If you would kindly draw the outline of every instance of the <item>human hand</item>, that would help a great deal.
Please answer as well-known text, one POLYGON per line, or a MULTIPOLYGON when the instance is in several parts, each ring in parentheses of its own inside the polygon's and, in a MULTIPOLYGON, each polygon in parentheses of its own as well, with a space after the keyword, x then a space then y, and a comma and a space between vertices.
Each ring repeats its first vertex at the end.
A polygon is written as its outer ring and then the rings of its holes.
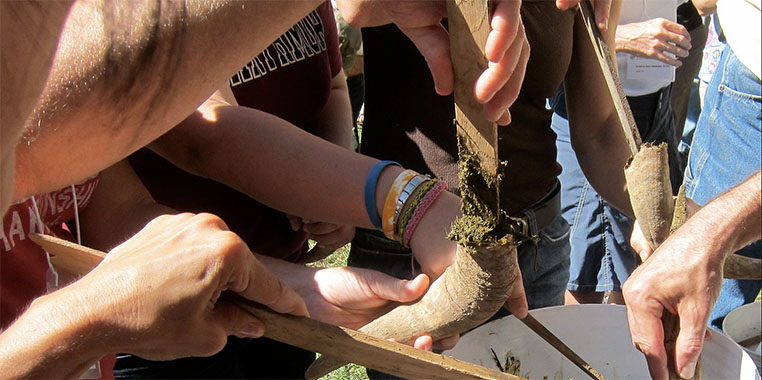
MULTIPOLYGON (((611 7, 612 0, 591 0, 593 4, 595 20, 600 31, 605 31, 608 29, 608 23, 611 7)), ((557 7, 562 10, 567 10, 577 5, 582 0, 556 0, 557 7)))
MULTIPOLYGON (((519 319, 522 319, 526 317, 528 313, 528 304, 525 291, 523 284, 523 280, 520 268, 518 264, 517 257, 515 267, 516 275, 510 295, 505 304, 505 307, 515 316, 519 319)), ((516 249, 514 246, 512 249, 516 249)))
MULTIPOLYGON (((474 95, 479 102, 485 105, 484 113, 487 119, 506 125, 510 120, 510 115, 507 110, 517 97, 524 75, 529 54, 529 49, 520 15, 521 0, 502 0, 497 2, 491 22, 491 28, 485 48, 485 54, 489 62, 489 66, 478 79, 474 88, 474 95)), ((447 14, 445 1, 384 1, 380 3, 389 17, 412 41, 424 57, 434 78, 435 88, 438 94, 447 95, 453 91, 454 83, 453 70, 451 61, 449 35, 440 22, 447 14)))
POLYGON ((309 234, 309 238, 317 242, 317 246, 331 250, 335 250, 346 245, 354 238, 355 230, 355 226, 345 225, 341 225, 323 222, 315 222, 291 215, 287 215, 293 231, 301 230, 309 234))
POLYGON ((710 313, 721 288, 723 275, 722 260, 713 259, 707 252, 706 245, 700 243, 688 229, 680 228, 669 238, 641 265, 633 272, 623 286, 623 294, 626 302, 629 325, 633 342, 636 348, 643 352, 648 363, 651 376, 655 379, 666 379, 668 374, 667 366, 668 360, 664 344, 664 334, 661 318, 665 311, 678 315, 680 320, 680 330, 676 343, 676 367, 681 377, 692 378, 703 345, 710 313))
POLYGON ((655 59, 676 67, 680 67, 682 62, 666 53, 670 53, 678 57, 688 57, 691 46, 689 33, 683 25, 663 18, 656 18, 642 22, 632 23, 618 26, 616 33, 616 50, 641 57, 655 59))
POLYGON ((639 225, 637 219, 634 223, 632 232, 630 240, 630 244, 633 249, 637 252, 643 263, 650 257, 653 252, 653 250, 650 246, 639 225))
POLYGON ((209 356, 221 350, 230 334, 258 338, 264 331, 264 325, 257 319, 230 303, 218 301, 221 291, 230 290, 279 312, 297 315, 308 315, 305 303, 294 290, 284 285, 257 260, 238 236, 229 231, 222 220, 210 214, 187 214, 167 215, 155 219, 136 235, 111 251, 100 265, 87 275, 64 290, 86 301, 97 324, 111 336, 114 351, 131 353, 151 360, 163 360, 191 356, 209 356))

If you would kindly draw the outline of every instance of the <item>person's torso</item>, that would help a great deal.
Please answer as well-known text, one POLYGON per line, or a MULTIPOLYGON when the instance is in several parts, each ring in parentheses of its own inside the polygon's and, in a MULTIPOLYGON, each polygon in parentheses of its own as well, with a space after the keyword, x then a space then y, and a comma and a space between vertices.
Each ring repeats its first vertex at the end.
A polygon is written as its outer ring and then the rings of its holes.
MULTIPOLYGON (((309 132, 310 121, 315 120, 325 106, 330 95, 332 78, 341 71, 341 58, 339 50, 337 30, 330 2, 325 2, 284 34, 231 78, 230 85, 237 102, 241 106, 253 108, 275 115, 309 132)), ((150 150, 144 148, 132 155, 129 160, 138 175, 156 201, 181 211, 192 212, 210 212, 222 218, 231 230, 237 233, 250 247, 254 252, 281 258, 296 257, 305 250, 307 235, 300 231, 292 231, 285 214, 261 204, 242 193, 215 181, 190 174, 176 167, 150 150)), ((231 165, 246 165, 234 161, 231 165)))
MULTIPOLYGON (((632 55, 628 53, 616 52, 618 71, 623 88, 627 96, 639 96, 651 94, 670 84, 674 79, 675 67, 654 59, 649 59, 632 55)), ((676 20, 677 7, 680 0, 625 0, 622 5, 622 9, 618 25, 641 22, 656 18, 662 18, 672 21, 676 20)))
MULTIPOLYGON (((72 240, 74 235, 62 224, 75 218, 75 200, 71 186, 57 191, 28 198, 15 202, 8 210, 0 223, 0 326, 4 327, 11 323, 26 307, 34 299, 56 288, 55 275, 49 265, 46 252, 28 238, 31 233, 44 233, 72 240)), ((100 179, 96 176, 76 185, 76 204, 80 210, 87 205, 100 179)))
MULTIPOLYGON (((409 168, 445 179, 453 190, 457 187, 457 154, 453 96, 438 96, 434 91, 433 80, 424 60, 411 42, 393 25, 363 29, 366 90, 365 116, 362 133, 361 152, 377 158, 394 160, 409 168)), ((526 75, 518 99, 511 107, 512 123, 499 128, 499 157, 507 162, 500 193, 501 207, 510 213, 518 212, 540 199, 552 189, 561 170, 556 161, 555 135, 550 128, 552 112, 545 108, 546 99, 554 94, 565 76, 571 59, 574 16, 574 11, 559 11, 551 1, 523 1, 521 12, 531 50, 526 75)))

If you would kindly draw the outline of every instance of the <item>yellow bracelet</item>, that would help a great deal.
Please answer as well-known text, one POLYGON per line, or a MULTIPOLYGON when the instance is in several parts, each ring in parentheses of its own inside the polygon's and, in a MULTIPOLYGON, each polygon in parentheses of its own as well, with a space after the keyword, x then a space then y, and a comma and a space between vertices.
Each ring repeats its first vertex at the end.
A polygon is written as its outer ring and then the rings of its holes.
POLYGON ((382 212, 382 229, 386 237, 392 240, 398 240, 395 238, 394 225, 394 216, 397 205, 397 200, 408 182, 418 175, 418 173, 412 170, 405 170, 397 176, 387 194, 382 212))

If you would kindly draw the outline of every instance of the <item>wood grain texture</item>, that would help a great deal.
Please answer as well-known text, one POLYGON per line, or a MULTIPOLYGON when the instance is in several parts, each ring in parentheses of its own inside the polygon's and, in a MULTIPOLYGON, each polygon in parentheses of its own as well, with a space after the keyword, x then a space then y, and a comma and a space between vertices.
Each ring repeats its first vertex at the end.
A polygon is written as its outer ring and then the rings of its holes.
MULTIPOLYGON (((476 100, 473 93, 476 80, 489 65, 484 50, 490 29, 490 18, 493 5, 489 0, 453 0, 447 2, 449 32, 451 48, 450 52, 454 73, 454 91, 457 134, 467 150, 477 156, 482 174, 493 178, 485 178, 486 183, 496 182, 499 168, 497 124, 486 119, 483 113, 483 105, 476 100)), ((499 186, 494 186, 495 198, 482 200, 490 203, 485 205, 490 209, 499 210, 499 186)))
POLYGON ((594 49, 596 53, 596 57, 598 61, 607 84, 619 119, 632 154, 637 154, 642 143, 642 140, 637 127, 624 91, 615 68, 616 66, 612 60, 610 52, 606 43, 596 25, 594 18, 594 13, 591 5, 588 0, 582 0, 579 5, 581 14, 594 49))
MULTIPOLYGON (((234 293, 223 293, 222 299, 233 303, 261 320, 265 325, 265 337, 303 349, 320 353, 405 378, 421 378, 442 380, 461 379, 517 380, 522 378, 431 352, 416 349, 410 346, 377 338, 354 330, 328 324, 308 318, 281 314, 243 298, 234 293)), ((72 274, 85 275, 105 257, 106 253, 51 236, 33 233, 32 240, 56 257, 56 261, 61 267, 78 270, 72 274)))

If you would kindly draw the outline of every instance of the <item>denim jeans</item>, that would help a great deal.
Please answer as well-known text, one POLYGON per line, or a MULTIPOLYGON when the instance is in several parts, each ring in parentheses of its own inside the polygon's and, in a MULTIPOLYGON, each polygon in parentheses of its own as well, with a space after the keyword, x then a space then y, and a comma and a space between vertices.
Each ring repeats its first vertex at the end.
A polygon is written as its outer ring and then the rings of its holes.
MULTIPOLYGON (((564 167, 560 177, 562 189, 561 198, 562 215, 571 225, 570 237, 571 251, 570 279, 566 289, 571 291, 602 292, 609 290, 621 291, 621 286, 641 260, 630 246, 629 241, 633 226, 632 220, 609 204, 597 193, 586 179, 571 145, 568 119, 565 118, 565 107, 559 94, 550 102, 555 111, 552 120, 552 127, 557 136, 558 161, 564 167)), ((660 143, 667 142, 669 147, 670 175, 674 188, 678 187, 682 174, 676 139, 674 135, 674 123, 670 102, 671 87, 666 87, 657 93, 641 97, 628 98, 634 117, 643 141, 660 143)))
MULTIPOLYGON (((708 86, 703 110, 696 125, 684 181, 686 185, 686 196, 700 205, 704 205, 716 196, 740 183, 762 167, 761 139, 762 109, 761 105, 762 95, 760 80, 740 62, 730 48, 726 45, 719 64, 708 86)), ((754 300, 762 285, 762 281, 740 280, 724 280, 723 288, 710 318, 711 325, 719 329, 726 314, 735 308, 754 300)), ((736 253, 757 258, 762 257, 762 244, 759 240, 736 253)))
MULTIPOLYGON (((551 224, 540 231, 536 250, 529 242, 518 247, 518 259, 530 309, 559 305, 563 305, 565 285, 568 279, 569 251, 568 239, 569 224, 559 215, 551 224)), ((385 238, 382 232, 358 228, 352 244, 348 260, 348 266, 374 269, 398 278, 410 279, 421 272, 420 267, 413 260, 411 251, 394 241, 385 238)))

